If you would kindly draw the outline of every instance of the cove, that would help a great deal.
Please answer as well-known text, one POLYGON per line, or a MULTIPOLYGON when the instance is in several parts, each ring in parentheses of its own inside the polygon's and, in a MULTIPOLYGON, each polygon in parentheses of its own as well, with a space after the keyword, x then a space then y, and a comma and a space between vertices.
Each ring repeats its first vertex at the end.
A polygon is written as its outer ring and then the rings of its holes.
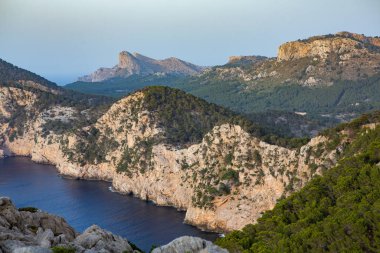
POLYGON ((69 224, 79 232, 94 224, 124 237, 148 253, 152 245, 163 245, 180 236, 186 235, 197 236, 212 241, 217 238, 217 234, 202 231, 193 226, 182 223, 186 214, 171 207, 159 207, 150 202, 140 200, 132 196, 118 194, 110 191, 111 182, 66 179, 60 176, 54 166, 35 163, 28 158, 22 157, 11 157, 0 160, 0 195, 11 197, 17 207, 33 206, 52 214, 64 217, 69 224))

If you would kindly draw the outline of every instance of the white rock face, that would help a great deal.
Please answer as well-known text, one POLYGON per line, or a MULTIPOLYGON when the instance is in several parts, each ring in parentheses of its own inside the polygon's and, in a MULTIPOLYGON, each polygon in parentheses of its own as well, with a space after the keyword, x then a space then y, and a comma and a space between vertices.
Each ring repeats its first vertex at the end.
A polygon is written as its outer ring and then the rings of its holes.
MULTIPOLYGON (((313 139, 299 150, 290 149, 265 143, 245 132, 240 126, 227 124, 216 126, 206 135, 200 143, 181 148, 171 146, 161 142, 149 144, 151 140, 160 136, 164 130, 160 128, 151 113, 143 109, 144 95, 141 91, 116 102, 93 126, 99 130, 99 140, 104 139, 106 143, 115 142, 114 146, 107 151, 103 160, 92 163, 82 163, 71 158, 69 153, 81 139, 78 135, 70 134, 57 135, 52 132, 42 133, 43 125, 48 114, 60 118, 56 120, 68 120, 74 113, 72 108, 58 107, 49 109, 50 114, 44 111, 35 120, 26 122, 24 135, 18 137, 11 141, 5 131, 8 125, 4 123, 2 127, 3 144, 1 149, 3 154, 29 156, 35 161, 56 165, 61 174, 76 178, 97 179, 112 181, 114 189, 122 193, 132 193, 139 198, 153 200, 157 205, 173 206, 182 210, 187 210, 185 222, 213 231, 229 231, 241 228, 256 221, 262 212, 273 208, 277 199, 302 187, 312 176, 320 173, 323 168, 328 168, 335 163, 334 151, 317 154, 316 150, 328 140, 320 136, 313 139), (127 159, 131 159, 128 165, 120 166, 127 159)), ((21 91, 14 90, 12 99, 17 99, 28 107, 32 102, 28 99, 34 95, 22 96, 21 91)), ((2 100, 0 107, 12 112, 2 100)), ((73 153, 73 156, 81 155, 73 153)))
POLYGON ((344 55, 343 58, 347 60, 355 55, 358 56, 368 53, 368 49, 362 48, 360 43, 367 43, 376 46, 380 46, 380 39, 373 37, 366 37, 362 35, 351 33, 339 33, 329 36, 318 36, 312 37, 304 41, 294 41, 285 43, 280 46, 278 52, 277 60, 280 61, 288 60, 297 59, 305 57, 318 57, 322 59, 326 59, 331 53, 337 53, 340 55, 344 55))

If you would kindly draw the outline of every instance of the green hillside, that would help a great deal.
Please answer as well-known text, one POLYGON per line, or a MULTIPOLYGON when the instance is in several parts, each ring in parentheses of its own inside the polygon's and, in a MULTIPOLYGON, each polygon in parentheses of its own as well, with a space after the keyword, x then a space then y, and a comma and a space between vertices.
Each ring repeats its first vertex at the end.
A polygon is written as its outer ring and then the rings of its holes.
POLYGON ((361 128, 363 124, 380 121, 380 111, 371 115, 366 115, 353 122, 325 132, 326 135, 342 138, 340 131, 345 130, 353 140, 344 150, 336 167, 329 170, 321 177, 317 177, 310 182, 300 191, 278 202, 273 210, 265 212, 256 225, 248 225, 241 231, 235 231, 222 238, 217 240, 217 244, 228 249, 232 252, 380 252, 380 125, 371 130, 361 128))
POLYGON ((216 79, 203 80, 194 78, 187 83, 178 84, 176 87, 184 90, 209 101, 229 108, 235 111, 243 113, 261 112, 269 110, 299 111, 317 114, 362 113, 374 109, 380 109, 380 76, 378 75, 361 81, 339 81, 330 86, 308 87, 297 85, 276 85, 272 87, 253 89, 255 88, 249 88, 243 83, 236 81, 224 81, 216 79))
POLYGON ((0 60, 0 82, 16 81, 23 80, 28 80, 36 82, 49 87, 56 87, 56 84, 36 74, 26 70, 18 67, 1 59, 0 60))
POLYGON ((163 86, 172 86, 172 84, 185 80, 185 76, 173 75, 149 75, 141 76, 137 75, 133 75, 126 78, 115 78, 107 80, 100 82, 86 82, 78 81, 67 85, 63 87, 70 90, 71 90, 88 94, 102 95, 107 96, 119 98, 138 90, 148 86, 160 85, 163 86))
POLYGON ((160 86, 150 86, 141 90, 145 95, 143 108, 153 113, 155 119, 161 127, 165 129, 165 138, 168 143, 179 145, 185 145, 200 142, 205 134, 209 132, 213 127, 224 123, 228 123, 240 125, 244 129, 251 134, 273 144, 277 144, 283 146, 296 147, 305 143, 309 139, 305 138, 298 138, 280 137, 275 134, 273 129, 267 129, 230 110, 204 100, 178 89, 160 86))

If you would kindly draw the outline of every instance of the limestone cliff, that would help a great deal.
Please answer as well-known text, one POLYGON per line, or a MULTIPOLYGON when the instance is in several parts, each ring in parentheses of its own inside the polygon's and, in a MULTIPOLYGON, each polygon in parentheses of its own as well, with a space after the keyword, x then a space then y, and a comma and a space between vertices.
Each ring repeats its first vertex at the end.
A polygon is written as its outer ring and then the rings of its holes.
POLYGON ((232 57, 226 65, 222 66, 218 66, 206 72, 201 79, 208 80, 214 78, 225 80, 240 80, 247 84, 248 88, 266 87, 269 85, 298 84, 304 86, 311 86, 332 85, 336 82, 344 80, 364 80, 379 73, 380 67, 380 38, 376 37, 369 37, 358 34, 346 32, 341 32, 335 34, 316 36, 303 40, 288 42, 281 45, 278 50, 277 58, 272 58, 262 59, 250 56, 240 57, 232 57), (235 62, 240 62, 240 64, 230 64, 235 62))
POLYGON ((318 57, 322 59, 327 59, 330 54, 339 54, 344 55, 342 58, 356 57, 373 53, 372 51, 380 51, 375 47, 380 47, 380 38, 370 37, 353 33, 341 32, 334 35, 315 36, 308 39, 284 43, 279 48, 277 58, 278 61, 298 59, 306 57, 318 57))
POLYGON ((130 53, 126 51, 119 52, 119 64, 111 68, 101 68, 97 70, 93 73, 79 78, 78 81, 91 82, 98 82, 117 77, 120 78, 127 77, 133 75, 148 75, 152 74, 159 75, 171 74, 178 75, 193 75, 197 74, 201 72, 203 68, 187 62, 181 60, 173 57, 162 60, 156 60, 142 55, 137 53, 130 53))
MULTIPOLYGON (((329 149, 323 148, 330 142, 326 137, 318 136, 299 149, 291 149, 266 143, 244 130, 242 126, 227 122, 214 126, 198 141, 180 145, 169 142, 168 132, 176 133, 176 129, 170 130, 162 119, 165 115, 158 109, 154 110, 147 105, 157 100, 160 95, 155 93, 155 89, 148 89, 135 93, 116 102, 95 122, 75 128, 71 126, 86 116, 86 111, 78 107, 53 104, 40 111, 32 110, 41 101, 35 101, 33 92, 25 92, 22 88, 2 87, 0 93, 5 99, 0 100, 0 107, 3 113, 3 120, 1 125, 2 149, 4 154, 30 156, 32 160, 56 165, 60 173, 77 178, 111 180, 114 188, 121 193, 132 193, 139 198, 152 200, 159 205, 170 205, 186 211, 186 222, 209 230, 220 231, 228 231, 241 228, 257 219, 263 211, 270 209, 275 205, 277 199, 299 189, 313 176, 332 166, 335 162, 335 148, 329 149), (21 125, 15 124, 13 117, 16 111, 14 105, 22 105, 23 115, 29 115, 21 125), (63 130, 56 128, 57 124, 68 128, 63 130)), ((204 114, 195 106, 206 102, 198 101, 188 106, 194 111, 178 112, 187 118, 193 115, 195 120, 204 114)), ((165 106, 171 103, 167 97, 171 90, 167 88, 158 88, 165 92, 161 102, 165 106)), ((180 128, 179 122, 172 118, 175 127, 180 128)), ((175 93, 175 98, 179 98, 183 93, 175 93)))

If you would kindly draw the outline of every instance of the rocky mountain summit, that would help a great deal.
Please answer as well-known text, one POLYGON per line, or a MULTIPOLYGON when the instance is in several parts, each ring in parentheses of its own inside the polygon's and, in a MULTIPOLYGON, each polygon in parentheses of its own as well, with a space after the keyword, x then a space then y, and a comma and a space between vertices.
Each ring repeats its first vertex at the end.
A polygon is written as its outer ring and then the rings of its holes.
MULTIPOLYGON (((89 227, 81 234, 76 232, 63 218, 49 214, 35 208, 21 208, 17 209, 9 198, 4 197, 0 197, 0 253, 46 253, 59 252, 82 253, 93 253, 97 252, 108 253, 137 253, 141 251, 126 239, 111 233, 95 225, 89 227)), ((200 238, 185 236, 176 239, 167 245, 162 246, 154 250, 155 253, 187 252, 220 253, 227 253, 228 251, 220 248, 210 242, 200 238)))
POLYGON ((277 56, 271 58, 260 56, 232 56, 225 65, 211 67, 206 69, 197 75, 189 76, 164 76, 150 75, 142 77, 136 76, 118 80, 105 80, 95 85, 92 83, 78 82, 68 85, 67 88, 86 93, 107 95, 115 97, 121 97, 144 87, 152 85, 163 85, 180 89, 211 102, 243 114, 252 115, 264 113, 269 115, 268 119, 276 118, 275 115, 283 113, 280 117, 291 123, 294 117, 290 113, 302 113, 305 117, 302 128, 289 124, 287 128, 313 136, 316 129, 351 120, 363 113, 376 109, 380 109, 380 63, 379 38, 348 32, 340 32, 335 34, 321 35, 285 43, 280 45, 277 56))
POLYGON ((79 78, 78 81, 89 82, 96 82, 103 81, 108 79, 117 78, 124 78, 133 75, 141 75, 143 76, 152 74, 157 75, 173 74, 174 75, 194 75, 200 73, 204 68, 181 60, 173 57, 162 60, 156 60, 145 56, 138 53, 130 53, 126 51, 119 52, 119 64, 111 68, 101 68, 91 74, 79 78))
MULTIPOLYGON (((380 38, 376 37, 369 37, 358 34, 346 32, 338 32, 340 33, 310 37, 309 39, 287 42, 279 46, 277 58, 259 58, 255 57, 256 61, 246 61, 246 64, 237 66, 231 66, 230 62, 224 66, 213 68, 208 74, 212 73, 216 78, 225 79, 238 79, 244 81, 250 87, 286 84, 299 84, 303 86, 309 86, 332 85, 335 81, 342 80, 361 80, 379 73, 380 67, 380 38)), ((245 56, 246 60, 250 56, 245 56)))

